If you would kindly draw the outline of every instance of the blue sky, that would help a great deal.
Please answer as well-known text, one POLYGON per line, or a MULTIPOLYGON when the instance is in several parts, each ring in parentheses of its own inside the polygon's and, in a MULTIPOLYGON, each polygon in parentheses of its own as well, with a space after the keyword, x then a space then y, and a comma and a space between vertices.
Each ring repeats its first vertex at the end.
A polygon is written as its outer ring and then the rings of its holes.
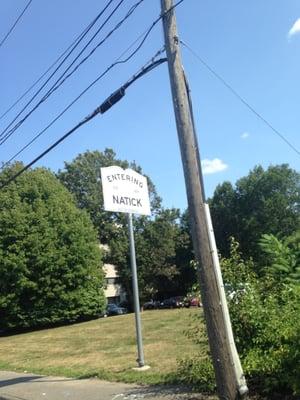
MULTIPOLYGON (((176 10, 180 37, 246 100, 259 113, 266 119, 299 150, 300 146, 300 114, 299 110, 300 78, 300 0, 270 1, 252 0, 247 1, 185 0, 176 10)), ((113 148, 119 158, 136 161, 153 180, 166 207, 186 208, 186 197, 167 69, 167 65, 162 65, 129 88, 125 97, 109 111, 83 127, 38 163, 55 171, 85 150, 103 150, 107 147, 113 148)), ((204 164, 206 193, 211 196, 217 184, 227 180, 233 182, 246 175, 257 163, 267 167, 271 164, 287 163, 299 172, 300 156, 276 135, 207 70, 189 50, 183 47, 182 52, 184 67, 190 84, 201 155, 204 164)), ((30 6, 0 49, 1 69, 0 116, 31 85, 90 22, 107 2, 92 0, 54 0, 50 2, 33 0, 30 6)), ((54 94, 0 147, 0 161, 6 161, 44 127, 93 80, 118 58, 131 43, 150 26, 160 13, 160 0, 144 0, 123 26, 54 94)), ((33 145, 17 158, 27 163, 99 105, 107 96, 121 85, 145 64, 164 43, 160 22, 152 32, 142 48, 130 62, 115 67, 84 96, 33 145)), ((28 0, 1 1, 0 26, 0 41, 4 36, 28 2, 28 0)), ((137 0, 126 0, 95 42, 103 38, 137 0)), ((31 93, 0 121, 1 133, 30 97, 31 93)))

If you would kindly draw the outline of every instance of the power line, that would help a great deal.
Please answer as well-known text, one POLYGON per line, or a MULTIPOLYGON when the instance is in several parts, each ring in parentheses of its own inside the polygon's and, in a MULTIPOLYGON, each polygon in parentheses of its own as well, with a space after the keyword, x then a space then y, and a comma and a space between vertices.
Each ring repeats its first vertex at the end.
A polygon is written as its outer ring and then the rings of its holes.
MULTIPOLYGON (((48 91, 38 103, 27 113, 23 119, 18 122, 15 126, 6 133, 0 142, 0 146, 23 124, 30 115, 58 89, 81 65, 86 62, 99 47, 105 43, 108 39, 116 30, 120 28, 123 23, 128 19, 135 10, 144 0, 140 0, 130 8, 123 19, 117 23, 113 29, 94 47, 86 57, 79 62, 69 74, 64 77, 66 73, 80 56, 83 52, 88 46, 94 38, 100 31, 109 20, 119 7, 125 0, 121 0, 112 12, 100 27, 93 37, 90 40, 63 73, 56 81, 48 91)), ((3 131, 0 136, 3 135, 3 131)))
MULTIPOLYGON (((109 72, 113 68, 118 64, 127 62, 131 58, 136 54, 136 49, 130 55, 126 60, 119 61, 122 56, 128 51, 128 47, 116 61, 112 64, 100 75, 83 91, 60 113, 42 130, 38 134, 34 136, 32 140, 31 140, 16 153, 6 162, 0 167, 0 170, 3 170, 7 166, 17 157, 22 153, 32 144, 40 137, 63 115, 93 86, 109 72)), ((155 59, 164 50, 160 50, 151 60, 153 64, 155 59)), ((135 80, 139 78, 140 76, 135 77, 134 75, 135 80)), ((129 86, 128 83, 124 84, 127 85, 126 88, 129 86)), ((134 82, 129 81, 131 85, 134 82)), ((140 49, 140 44, 139 47, 140 49)))
POLYGON ((11 126, 32 102, 46 85, 55 74, 58 70, 80 43, 98 20, 114 0, 110 0, 105 7, 104 7, 84 34, 62 61, 46 81, 34 95, 25 105, 17 115, 1 133, 0 136, 1 139, 0 144, 1 145, 16 131, 35 110, 48 98, 56 84, 59 82, 70 68, 82 53, 94 38, 103 28, 124 1, 125 0, 120 0, 116 7, 114 9, 90 40, 84 47, 69 66, 55 82, 48 91, 36 105, 18 122, 8 131, 11 126))
POLYGON ((25 7, 21 13, 18 17, 17 19, 9 30, 8 32, 2 40, 0 44, 0 47, 2 47, 2 46, 15 27, 19 21, 30 5, 32 1, 33 0, 30 0, 25 7))
MULTIPOLYGON (((31 98, 25 105, 11 122, 6 127, 0 134, 0 139, 2 136, 2 140, 0 143, 0 145, 5 142, 18 127, 24 122, 20 121, 11 129, 7 133, 7 131, 11 126, 17 119, 26 109, 38 95, 51 79, 73 52, 79 45, 84 38, 89 32, 98 20, 104 13, 114 0, 109 0, 105 7, 101 10, 93 21, 89 25, 85 30, 81 37, 79 39, 60 63, 50 76, 44 83, 35 93, 31 98)), ((24 120, 28 117, 26 115, 24 120)), ((56 81, 54 85, 58 82, 56 81)), ((121 0, 121 2, 123 1, 125 0, 121 0)), ((49 90, 51 90, 52 86, 49 90)))
POLYGON ((181 40, 180 43, 188 49, 201 63, 203 65, 225 86, 230 90, 233 95, 237 98, 253 113, 262 121, 279 137, 293 150, 300 156, 300 151, 280 132, 264 117, 249 104, 234 88, 211 67, 209 66, 207 62, 202 59, 197 53, 193 51, 191 47, 181 40))
MULTIPOLYGON (((50 95, 60 87, 77 69, 91 57, 94 53, 117 29, 121 27, 124 22, 128 19, 135 10, 144 0, 140 0, 132 6, 126 14, 104 38, 90 51, 88 55, 83 58, 74 68, 68 75, 63 78, 64 79, 60 81, 59 80, 57 85, 53 87, 53 88, 49 94, 50 95)), ((70 67, 75 63, 73 61, 70 67)))
POLYGON ((64 77, 66 73, 80 56, 92 41, 95 37, 110 19, 124 1, 125 0, 121 0, 93 36, 76 57, 63 73, 56 81, 48 91, 38 103, 11 129, 5 134, 5 129, 1 134, 2 138, 0 144, 1 145, 23 124, 29 116, 59 88, 82 64, 86 62, 99 47, 104 44, 113 33, 122 26, 122 25, 131 15, 135 10, 144 0, 140 0, 132 6, 126 14, 124 18, 118 22, 115 26, 90 52, 86 57, 79 62, 69 74, 64 77))
MULTIPOLYGON (((129 46, 117 59, 117 60, 113 63, 102 73, 93 81, 70 103, 65 107, 63 111, 58 114, 45 128, 41 131, 29 142, 0 167, 0 170, 4 169, 6 166, 25 150, 40 137, 58 120, 89 90, 101 79, 112 69, 119 64, 125 63, 131 59, 139 50, 143 45, 152 30, 158 22, 162 19, 164 15, 162 14, 152 23, 148 29, 147 29, 134 40, 129 46), (120 59, 141 39, 142 39, 138 46, 136 48, 128 57, 123 60, 120 59)), ((185 0, 179 0, 167 13, 169 12, 181 4, 185 0)))
MULTIPOLYGON (((86 35, 88 32, 94 25, 100 17, 103 14, 99 13, 91 22, 73 41, 63 52, 47 69, 35 82, 31 84, 31 85, 4 113, 0 116, 0 120, 20 102, 48 73, 63 57, 80 39, 81 42, 81 37, 86 35)), ((108 7, 113 1, 115 0, 110 0, 108 4, 108 7)), ((74 48, 72 51, 76 48, 74 46, 74 48)))
POLYGON ((168 60, 164 58, 154 61, 154 59, 163 51, 161 50, 156 53, 156 54, 151 60, 151 64, 147 63, 143 68, 116 91, 112 94, 98 107, 89 115, 87 116, 76 125, 72 128, 32 161, 26 165, 19 171, 3 183, 1 184, 0 189, 2 189, 12 182, 16 180, 19 176, 27 170, 33 165, 56 147, 61 143, 68 137, 77 130, 95 117, 99 114, 103 114, 117 102, 125 95, 125 90, 137 80, 150 71, 168 60))
MULTIPOLYGON (((81 55, 82 51, 80 53, 71 64, 64 72, 61 76, 52 86, 39 102, 33 107, 29 113, 12 128, 8 132, 7 130, 18 117, 24 111, 24 107, 13 121, 1 132, 0 137, 0 145, 4 144, 8 139, 25 121, 45 100, 64 83, 66 79, 67 79, 94 53, 97 48, 101 45, 122 25, 124 21, 130 17, 130 16, 135 10, 144 0, 140 0, 132 6, 125 16, 106 36, 100 43, 98 43, 92 51, 62 80, 61 80, 65 74, 70 68, 78 58, 81 55)), ((179 0, 169 11, 169 12, 176 7, 181 4, 184 0, 179 0)), ((153 24, 153 28, 162 17, 161 14, 153 24)), ((116 8, 120 7, 119 6, 124 0, 121 0, 116 8)), ((92 39, 88 42, 88 45, 95 36, 95 34, 92 39)), ((83 50, 87 47, 86 45, 83 50)), ((111 17, 109 15, 108 19, 111 17)), ((28 103, 25 107, 26 109, 28 103)), ((106 23, 107 21, 103 22, 106 23)))

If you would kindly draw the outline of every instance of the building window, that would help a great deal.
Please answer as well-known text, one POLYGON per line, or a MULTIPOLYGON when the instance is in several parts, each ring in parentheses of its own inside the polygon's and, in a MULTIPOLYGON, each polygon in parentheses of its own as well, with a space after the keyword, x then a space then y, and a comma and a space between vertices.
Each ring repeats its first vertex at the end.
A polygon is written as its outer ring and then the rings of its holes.
POLYGON ((110 303, 119 304, 120 300, 120 296, 116 296, 112 297, 108 297, 107 299, 107 302, 110 303))
POLYGON ((106 283, 107 285, 112 284, 110 285, 120 284, 120 278, 118 277, 114 278, 106 278, 106 283))

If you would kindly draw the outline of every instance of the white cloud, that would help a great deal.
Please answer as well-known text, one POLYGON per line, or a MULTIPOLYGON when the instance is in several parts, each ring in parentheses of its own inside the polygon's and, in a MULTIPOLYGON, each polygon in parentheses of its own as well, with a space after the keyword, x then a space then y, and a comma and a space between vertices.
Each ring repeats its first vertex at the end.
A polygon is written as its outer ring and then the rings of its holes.
POLYGON ((290 38, 292 36, 296 34, 299 34, 300 32, 300 18, 298 18, 295 22, 291 28, 288 33, 288 37, 290 38))
POLYGON ((243 139, 246 139, 250 136, 248 132, 244 132, 241 134, 241 138, 243 139))
POLYGON ((201 162, 204 175, 205 174, 213 174, 227 169, 229 167, 223 161, 217 158, 216 158, 212 160, 205 159, 201 162))

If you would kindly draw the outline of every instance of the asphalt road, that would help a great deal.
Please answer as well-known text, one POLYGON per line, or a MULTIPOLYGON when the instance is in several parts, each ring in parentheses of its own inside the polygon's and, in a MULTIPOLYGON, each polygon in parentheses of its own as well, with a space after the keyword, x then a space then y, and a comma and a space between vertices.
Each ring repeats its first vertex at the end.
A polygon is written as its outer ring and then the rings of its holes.
POLYGON ((207 397, 196 393, 192 393, 183 388, 171 386, 167 387, 163 386, 159 387, 155 386, 139 386, 120 383, 114 383, 103 381, 96 379, 82 379, 78 380, 69 378, 55 377, 49 377, 31 374, 0 371, 0 400, 103 400, 213 400, 217 397, 207 397))

